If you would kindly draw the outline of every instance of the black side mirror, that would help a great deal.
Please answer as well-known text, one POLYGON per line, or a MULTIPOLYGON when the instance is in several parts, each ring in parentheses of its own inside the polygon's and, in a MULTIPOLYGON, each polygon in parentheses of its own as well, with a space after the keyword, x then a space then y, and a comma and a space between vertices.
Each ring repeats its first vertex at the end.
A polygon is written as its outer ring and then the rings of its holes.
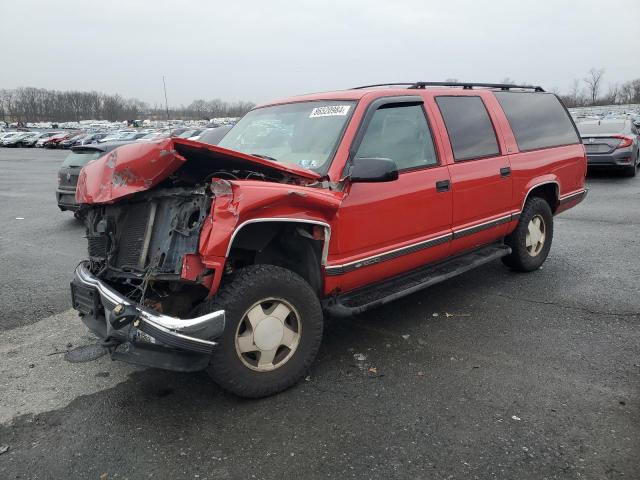
POLYGON ((386 158, 359 158, 357 157, 352 160, 349 172, 349 177, 353 183, 368 183, 393 181, 398 179, 398 171, 397 166, 393 160, 386 158))

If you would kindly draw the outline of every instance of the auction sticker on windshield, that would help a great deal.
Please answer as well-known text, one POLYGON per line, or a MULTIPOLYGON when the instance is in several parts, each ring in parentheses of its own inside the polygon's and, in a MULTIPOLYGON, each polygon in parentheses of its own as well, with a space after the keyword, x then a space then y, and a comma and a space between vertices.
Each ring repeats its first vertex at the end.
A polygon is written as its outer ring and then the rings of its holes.
POLYGON ((329 106, 317 107, 313 109, 309 117, 310 118, 322 117, 331 116, 346 116, 350 108, 350 105, 335 105, 333 106, 329 106))

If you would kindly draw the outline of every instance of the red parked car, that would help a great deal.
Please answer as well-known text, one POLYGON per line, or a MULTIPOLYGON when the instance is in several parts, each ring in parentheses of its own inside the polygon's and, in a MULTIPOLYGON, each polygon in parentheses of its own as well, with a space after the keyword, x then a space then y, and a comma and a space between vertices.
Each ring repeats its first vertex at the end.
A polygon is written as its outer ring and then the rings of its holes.
POLYGON ((52 136, 43 143, 44 148, 59 148, 61 142, 65 140, 69 139, 77 135, 79 132, 71 132, 67 133, 63 133, 52 136))
POLYGON ((346 316, 379 306, 498 258, 514 270, 529 271, 539 268, 548 255, 553 235, 553 216, 578 204, 585 196, 586 157, 576 127, 558 97, 537 87, 517 87, 509 85, 416 83, 379 88, 375 86, 295 97, 259 106, 244 116, 216 146, 178 138, 124 145, 87 164, 81 171, 76 194, 87 229, 88 259, 77 267, 72 285, 72 301, 87 326, 102 338, 113 359, 181 371, 207 369, 218 385, 241 396, 258 397, 280 392, 300 379, 318 352, 323 329, 323 314, 346 316))

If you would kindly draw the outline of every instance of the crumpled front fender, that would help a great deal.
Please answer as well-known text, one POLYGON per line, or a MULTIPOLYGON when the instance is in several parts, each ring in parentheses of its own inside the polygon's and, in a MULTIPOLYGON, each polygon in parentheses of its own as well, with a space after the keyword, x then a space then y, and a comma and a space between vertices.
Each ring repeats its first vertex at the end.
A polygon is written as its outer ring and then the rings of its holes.
POLYGON ((205 223, 200 238, 200 252, 206 264, 208 259, 225 258, 231 242, 238 229, 245 222, 265 220, 274 221, 298 221, 302 222, 331 224, 342 200, 343 193, 316 188, 257 181, 231 181, 233 194, 215 198, 212 207, 209 218, 205 223))

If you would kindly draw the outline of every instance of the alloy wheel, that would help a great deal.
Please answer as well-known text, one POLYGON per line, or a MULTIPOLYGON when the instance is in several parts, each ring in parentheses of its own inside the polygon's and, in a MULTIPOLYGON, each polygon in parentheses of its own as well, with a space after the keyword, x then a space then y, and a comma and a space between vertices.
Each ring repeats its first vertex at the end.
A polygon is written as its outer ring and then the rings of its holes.
POLYGON ((528 253, 533 257, 537 256, 542 250, 544 246, 546 235, 546 228, 544 220, 541 215, 535 215, 530 221, 527 227, 527 230, 525 244, 528 253))
POLYGON ((236 352, 243 364, 251 370, 263 372, 271 371, 281 367, 289 361, 295 352, 300 342, 302 327, 300 316, 294 307, 284 299, 276 298, 267 298, 257 302, 247 310, 239 324, 235 336, 235 342, 236 352))

